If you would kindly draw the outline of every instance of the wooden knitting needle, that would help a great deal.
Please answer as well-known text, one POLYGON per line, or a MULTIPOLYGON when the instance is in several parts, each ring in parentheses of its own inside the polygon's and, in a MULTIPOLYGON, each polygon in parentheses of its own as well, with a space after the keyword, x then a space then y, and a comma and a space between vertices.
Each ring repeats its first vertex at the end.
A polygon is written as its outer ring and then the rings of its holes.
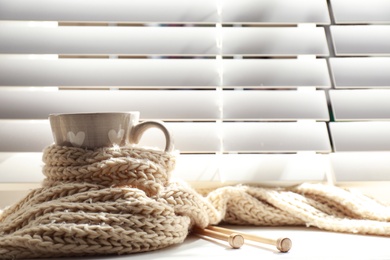
POLYGON ((241 235, 244 239, 246 239, 258 242, 272 245, 276 246, 279 251, 284 253, 289 251, 291 249, 292 245, 292 241, 288 238, 284 238, 272 239, 266 238, 251 234, 240 232, 233 230, 225 228, 214 226, 209 226, 206 228, 213 231, 220 232, 226 234, 231 234, 233 233, 241 235))
POLYGON ((234 233, 234 232, 227 234, 216 231, 211 230, 206 228, 207 229, 203 229, 196 227, 193 230, 196 234, 210 237, 224 241, 228 242, 231 247, 235 249, 237 249, 241 247, 244 243, 244 239, 242 235, 234 233))

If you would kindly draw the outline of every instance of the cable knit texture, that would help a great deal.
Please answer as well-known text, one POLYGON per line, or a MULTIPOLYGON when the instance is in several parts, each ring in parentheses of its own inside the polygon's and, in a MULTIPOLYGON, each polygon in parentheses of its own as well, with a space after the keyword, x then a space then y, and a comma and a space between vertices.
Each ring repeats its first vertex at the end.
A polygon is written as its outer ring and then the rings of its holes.
POLYGON ((183 242, 193 225, 204 227, 223 222, 233 224, 265 226, 288 225, 312 225, 326 230, 390 236, 390 211, 388 207, 365 196, 335 187, 319 184, 304 184, 291 188, 265 188, 242 185, 215 189, 203 196, 184 183, 170 181, 170 175, 175 165, 175 154, 135 146, 106 148, 87 150, 79 148, 51 145, 44 150, 43 157, 45 178, 41 188, 33 190, 23 199, 0 213, 0 258, 6 259, 117 254, 127 254, 155 250, 183 242))

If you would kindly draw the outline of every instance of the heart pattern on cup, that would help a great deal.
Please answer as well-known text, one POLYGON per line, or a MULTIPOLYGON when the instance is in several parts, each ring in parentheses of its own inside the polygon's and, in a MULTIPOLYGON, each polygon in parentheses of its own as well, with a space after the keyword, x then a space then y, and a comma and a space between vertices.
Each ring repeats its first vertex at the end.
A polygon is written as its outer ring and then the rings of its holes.
POLYGON ((109 139, 112 144, 120 144, 123 139, 125 131, 123 130, 125 129, 121 129, 117 132, 116 130, 112 129, 108 132, 108 135, 109 139))
POLYGON ((74 134, 73 132, 69 132, 67 133, 67 137, 70 143, 74 146, 79 147, 84 143, 85 137, 85 133, 82 131, 80 131, 76 133, 78 134, 74 134))

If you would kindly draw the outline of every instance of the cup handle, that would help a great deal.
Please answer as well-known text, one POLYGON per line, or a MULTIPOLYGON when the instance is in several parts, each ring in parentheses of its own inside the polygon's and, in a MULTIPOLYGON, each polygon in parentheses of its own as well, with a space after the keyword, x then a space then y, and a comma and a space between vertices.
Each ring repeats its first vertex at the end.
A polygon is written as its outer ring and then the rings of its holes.
POLYGON ((166 141, 165 152, 170 152, 172 151, 174 147, 172 139, 170 133, 163 123, 158 121, 145 121, 143 122, 138 124, 131 130, 130 137, 130 143, 138 143, 142 136, 145 131, 150 128, 157 128, 161 130, 164 133, 166 141))

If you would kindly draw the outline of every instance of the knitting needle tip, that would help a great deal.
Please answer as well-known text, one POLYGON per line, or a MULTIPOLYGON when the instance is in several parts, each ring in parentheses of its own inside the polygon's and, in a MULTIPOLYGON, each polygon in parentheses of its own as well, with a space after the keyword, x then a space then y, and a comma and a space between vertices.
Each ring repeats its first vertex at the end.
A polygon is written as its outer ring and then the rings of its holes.
POLYGON ((233 233, 229 235, 228 242, 231 247, 235 249, 237 249, 241 247, 244 243, 244 239, 243 236, 236 233, 233 233))
POLYGON ((276 246, 279 251, 284 253, 289 251, 291 249, 292 245, 292 241, 288 238, 278 238, 276 242, 276 246))

